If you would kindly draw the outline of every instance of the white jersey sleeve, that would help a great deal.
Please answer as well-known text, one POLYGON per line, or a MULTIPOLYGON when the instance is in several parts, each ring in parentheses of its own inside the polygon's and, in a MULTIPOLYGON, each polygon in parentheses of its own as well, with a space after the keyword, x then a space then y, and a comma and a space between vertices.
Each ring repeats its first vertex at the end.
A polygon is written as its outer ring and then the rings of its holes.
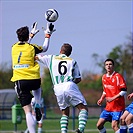
POLYGON ((39 54, 37 55, 39 59, 39 62, 43 63, 43 64, 49 68, 50 63, 52 56, 53 55, 45 55, 39 54))
POLYGON ((71 81, 73 81, 74 78, 79 78, 81 77, 78 66, 76 60, 75 62, 72 58, 65 56, 67 55, 62 54, 60 55, 50 55, 38 56, 39 60, 49 68, 53 84, 55 85, 61 83, 71 81))

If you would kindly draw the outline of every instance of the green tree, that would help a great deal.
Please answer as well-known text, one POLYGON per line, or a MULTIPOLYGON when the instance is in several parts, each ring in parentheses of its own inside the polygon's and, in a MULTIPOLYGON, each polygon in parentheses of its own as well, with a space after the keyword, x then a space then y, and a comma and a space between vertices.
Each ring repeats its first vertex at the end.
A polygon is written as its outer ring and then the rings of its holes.
POLYGON ((132 51, 131 46, 130 44, 126 44, 124 45, 120 45, 116 47, 112 50, 113 51, 109 53, 107 57, 110 58, 112 58, 115 62, 115 70, 121 73, 123 73, 125 70, 128 76, 131 76, 132 72, 132 59, 131 54, 132 56, 131 51, 132 51))
POLYGON ((8 64, 4 63, 0 65, 0 89, 3 89, 14 88, 14 84, 10 81, 12 74, 12 68, 11 67, 7 67, 7 65, 8 64))
POLYGON ((121 73, 123 73, 125 70, 129 77, 130 76, 132 75, 132 61, 133 57, 132 59, 133 54, 132 52, 133 48, 132 43, 133 39, 132 41, 132 34, 128 36, 127 38, 127 42, 122 44, 120 44, 113 48, 109 54, 104 58, 102 58, 96 53, 95 52, 92 56, 96 62, 96 66, 97 65, 102 68, 102 72, 104 72, 105 68, 104 70, 104 65, 103 61, 104 62, 106 58, 112 58, 115 62, 115 70, 121 73))
MULTIPOLYGON (((132 49, 133 45, 132 47, 132 37, 128 36, 127 38, 127 42, 123 44, 121 44, 113 48, 111 52, 108 54, 106 58, 112 58, 114 60, 115 64, 115 71, 119 72, 119 73, 123 74, 124 78, 125 77, 127 84, 129 90, 131 91, 133 87, 132 88, 133 83, 132 82, 133 78, 133 74, 132 57, 133 59, 132 55, 133 57, 132 49)), ((103 64, 104 60, 103 59, 99 59, 98 60, 99 56, 98 54, 94 54, 91 56, 97 58, 97 61, 100 61, 95 64, 102 68, 102 69, 103 74, 105 70, 104 67, 104 62, 103 64)))
POLYGON ((99 88, 102 88, 101 77, 101 75, 95 74, 90 72, 84 71, 86 72, 82 74, 82 81, 78 84, 79 86, 79 88, 89 90, 87 89, 92 89, 99 90, 99 88))
POLYGON ((128 89, 129 94, 131 91, 132 93, 133 83, 133 71, 132 66, 133 68, 132 63, 132 42, 131 38, 128 38, 128 42, 123 44, 124 45, 120 45, 112 50, 113 51, 108 54, 108 58, 110 58, 114 59, 116 65, 115 68, 116 66, 116 71, 120 72, 124 77, 126 81, 128 89))
POLYGON ((42 95, 44 99, 45 104, 48 105, 55 105, 56 103, 56 101, 54 93, 52 87, 53 89, 53 86, 50 74, 49 69, 45 68, 44 69, 44 73, 42 79, 42 86, 43 94, 42 95))

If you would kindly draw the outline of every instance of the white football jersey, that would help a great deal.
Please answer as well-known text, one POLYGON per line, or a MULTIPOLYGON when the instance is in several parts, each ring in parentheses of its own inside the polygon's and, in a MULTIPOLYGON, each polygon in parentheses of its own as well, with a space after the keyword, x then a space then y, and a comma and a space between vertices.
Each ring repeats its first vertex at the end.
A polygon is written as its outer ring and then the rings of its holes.
POLYGON ((77 62, 71 58, 66 56, 65 54, 62 54, 58 55, 38 55, 38 57, 41 63, 45 64, 48 68, 49 68, 53 84, 55 85, 57 84, 66 82, 71 81, 76 78, 80 78, 81 77, 78 66, 77 62))

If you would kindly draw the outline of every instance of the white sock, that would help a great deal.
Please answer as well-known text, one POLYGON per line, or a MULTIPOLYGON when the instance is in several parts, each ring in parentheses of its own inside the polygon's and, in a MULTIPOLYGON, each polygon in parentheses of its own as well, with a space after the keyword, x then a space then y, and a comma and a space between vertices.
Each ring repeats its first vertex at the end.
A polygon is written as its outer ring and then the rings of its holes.
POLYGON ((40 88, 36 90, 33 90, 32 92, 34 96, 35 100, 36 103, 40 104, 41 96, 41 88, 40 88))
POLYGON ((32 114, 32 116, 35 122, 36 122, 36 116, 32 114))
POLYGON ((131 125, 127 125, 129 129, 130 128, 133 128, 133 123, 129 124, 131 125))
POLYGON ((120 129, 119 129, 114 133, 120 133, 120 129))
POLYGON ((100 133, 105 133, 106 131, 105 127, 98 132, 100 133))
POLYGON ((28 131, 28 128, 27 128, 24 133, 28 133, 29 129, 28 131))
POLYGON ((120 129, 127 129, 127 125, 120 125, 120 129))
POLYGON ((35 129, 36 125, 36 124, 31 113, 30 112, 26 114, 26 120, 28 129, 30 133, 36 133, 36 127, 35 129))
POLYGON ((38 127, 38 133, 42 133, 42 128, 38 127))

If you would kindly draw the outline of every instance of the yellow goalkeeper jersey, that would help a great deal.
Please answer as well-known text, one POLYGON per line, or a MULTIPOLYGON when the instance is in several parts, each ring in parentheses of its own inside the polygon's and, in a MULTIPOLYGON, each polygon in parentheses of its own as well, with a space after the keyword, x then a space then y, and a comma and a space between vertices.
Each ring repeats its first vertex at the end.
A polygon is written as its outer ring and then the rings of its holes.
POLYGON ((15 43, 12 47, 12 63, 13 73, 13 77, 11 79, 12 82, 19 80, 37 79, 41 78, 40 77, 40 67, 38 63, 36 62, 34 58, 36 54, 37 54, 43 51, 43 48, 40 46, 34 44, 24 43, 16 42, 18 43, 15 43))

